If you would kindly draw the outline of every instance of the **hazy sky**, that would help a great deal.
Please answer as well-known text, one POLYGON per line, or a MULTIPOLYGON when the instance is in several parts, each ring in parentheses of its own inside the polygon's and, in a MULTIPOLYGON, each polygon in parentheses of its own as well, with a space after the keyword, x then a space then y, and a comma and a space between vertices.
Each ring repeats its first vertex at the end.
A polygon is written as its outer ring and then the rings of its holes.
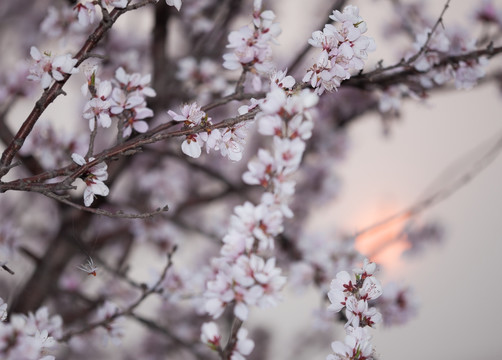
MULTIPOLYGON (((421 304, 419 316, 406 326, 389 329, 380 328, 373 332, 377 353, 385 360, 452 359, 502 359, 502 344, 500 336, 501 313, 497 310, 502 296, 502 290, 498 284, 499 263, 502 252, 502 155, 467 185, 443 202, 424 212, 421 219, 437 219, 445 226, 444 245, 428 249, 423 256, 411 259, 407 258, 396 261, 379 275, 385 280, 393 279, 408 284, 414 288, 421 304)), ((433 95, 425 105, 408 102, 404 105, 401 120, 393 125, 390 136, 384 138, 379 116, 373 113, 350 127, 350 147, 347 160, 338 166, 344 187, 337 202, 319 211, 331 222, 335 221, 342 228, 355 231, 413 204, 447 167, 451 170, 439 184, 445 184, 472 166, 473 161, 483 153, 483 148, 466 158, 466 154, 481 144, 488 146, 497 134, 502 134, 502 96, 494 85, 486 85, 470 91, 455 91, 433 95)), ((392 59, 393 51, 378 32, 386 17, 386 0, 365 2, 354 1, 361 9, 361 14, 368 22, 369 34, 377 39, 378 54, 370 57, 392 59)), ((304 327, 310 310, 318 305, 317 298, 309 295, 291 300, 285 305, 290 308, 275 313, 286 318, 290 324, 295 317, 304 327)), ((464 23, 469 8, 474 2, 453 0, 445 17, 445 24, 464 23)), ((429 1, 433 10, 439 14, 444 2, 429 1)), ((302 14, 309 10, 302 7, 296 14, 302 14)), ((321 226, 323 217, 316 220, 316 226, 321 226)), ((265 318, 274 312, 268 312, 258 317, 265 318)), ((290 44, 287 39, 281 38, 281 43, 290 44)), ((495 1, 498 6, 502 8, 502 1, 495 1)))

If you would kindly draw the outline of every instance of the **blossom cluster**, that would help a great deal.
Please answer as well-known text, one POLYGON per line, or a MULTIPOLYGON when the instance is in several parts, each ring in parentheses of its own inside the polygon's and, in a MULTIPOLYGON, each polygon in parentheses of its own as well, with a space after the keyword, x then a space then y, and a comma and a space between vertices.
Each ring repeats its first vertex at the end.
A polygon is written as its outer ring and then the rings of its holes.
POLYGON ((29 313, 28 315, 16 314, 12 314, 8 322, 6 320, 6 313, 7 305, 0 297, 0 356, 6 360, 16 360, 20 359, 33 360, 55 360, 54 356, 49 354, 53 351, 57 343, 56 339, 60 338, 62 334, 62 320, 61 316, 57 315, 50 317, 47 307, 41 307, 34 313, 29 313))
POLYGON ((182 151, 187 155, 194 158, 198 158, 201 154, 204 144, 208 154, 212 148, 216 151, 220 151, 221 155, 228 158, 233 161, 239 161, 242 157, 242 152, 244 148, 245 140, 249 125, 245 122, 220 130, 218 129, 211 129, 212 123, 211 118, 195 103, 190 104, 185 104, 181 109, 181 115, 169 109, 168 114, 172 117, 174 121, 183 122, 185 129, 191 129, 197 127, 201 128, 200 132, 188 134, 182 144, 182 151))
POLYGON ((248 162, 248 171, 243 174, 243 181, 251 185, 262 185, 266 190, 257 206, 248 201, 236 207, 230 221, 228 232, 223 239, 223 246, 220 252, 221 257, 213 260, 214 275, 207 283, 205 310, 215 318, 219 317, 228 305, 233 305, 234 316, 243 321, 247 319, 250 306, 266 307, 275 306, 280 298, 280 292, 286 282, 286 278, 281 275, 281 269, 276 266, 276 258, 268 256, 274 248, 274 237, 283 232, 283 219, 294 215, 287 204, 294 193, 295 183, 290 177, 299 167, 305 147, 305 140, 311 136, 312 120, 308 110, 317 104, 318 97, 309 90, 293 90, 295 80, 284 72, 277 72, 271 78, 271 88, 266 98, 260 101, 252 100, 250 105, 239 108, 241 114, 257 108, 260 112, 255 116, 260 134, 273 136, 273 150, 260 149, 257 157, 248 162))
POLYGON ((366 329, 382 321, 382 316, 375 307, 370 307, 368 302, 379 298, 382 294, 382 287, 379 281, 373 276, 376 269, 376 265, 365 258, 362 268, 354 269, 354 279, 347 271, 342 271, 337 274, 335 279, 332 280, 328 294, 331 304, 328 308, 328 311, 339 312, 345 308, 345 316, 347 319, 345 326, 347 334, 344 342, 336 341, 332 343, 333 354, 328 355, 327 360, 356 359, 372 359, 372 346, 370 342, 371 337, 366 329))
POLYGON ((275 18, 274 12, 270 10, 262 10, 262 0, 255 0, 252 26, 245 26, 236 31, 231 32, 228 37, 229 43, 227 47, 233 49, 233 52, 222 55, 224 60, 223 65, 226 69, 233 70, 240 69, 244 66, 253 68, 260 73, 265 74, 273 70, 272 53, 271 44, 281 32, 279 24, 273 22, 275 18))
POLYGON ((367 52, 375 50, 375 44, 373 39, 363 35, 368 30, 365 21, 359 16, 359 11, 356 6, 350 5, 344 8, 343 13, 335 9, 330 17, 336 24, 326 24, 323 30, 312 33, 312 38, 308 41, 310 45, 322 49, 315 64, 309 68, 303 79, 304 82, 309 83, 315 89, 317 94, 322 94, 325 90, 332 91, 337 89, 342 81, 351 77, 350 70, 362 70, 364 66, 364 62, 367 58, 367 52))
POLYGON ((419 74, 412 77, 410 81, 392 85, 385 88, 380 96, 379 107, 380 112, 386 115, 399 115, 401 99, 407 97, 418 99, 423 98, 427 90, 435 87, 444 85, 452 81, 457 89, 472 89, 486 74, 486 67, 489 59, 485 56, 465 56, 491 46, 486 35, 491 27, 495 27, 495 31, 499 32, 502 27, 502 14, 495 6, 492 0, 484 0, 471 11, 473 19, 481 23, 486 32, 480 37, 475 37, 473 29, 457 26, 440 26, 436 23, 422 11, 418 10, 417 4, 399 5, 398 11, 401 18, 413 19, 409 22, 399 24, 390 28, 389 35, 398 33, 402 31, 411 32, 414 38, 414 42, 404 56, 405 64, 412 66, 419 74), (459 60, 451 60, 458 56, 459 60))
POLYGON ((91 99, 86 102, 83 111, 83 117, 88 120, 91 131, 94 131, 96 124, 104 128, 110 127, 112 122, 112 117, 119 119, 118 127, 121 129, 123 138, 127 138, 131 135, 133 130, 139 133, 143 133, 147 131, 149 127, 145 119, 154 116, 153 111, 146 106, 146 97, 153 97, 157 94, 149 85, 152 77, 148 74, 143 76, 138 73, 129 74, 120 66, 115 72, 115 77, 112 82, 107 80, 101 81, 96 75, 96 68, 93 68, 88 74, 88 81, 82 88, 83 95, 91 94, 91 99))
POLYGON ((434 32, 429 28, 424 30, 416 35, 416 39, 413 45, 413 50, 408 54, 418 53, 422 48, 426 46, 425 50, 413 63, 414 68, 420 72, 426 73, 419 77, 421 84, 426 88, 430 88, 434 85, 441 85, 451 80, 455 80, 455 85, 457 89, 469 89, 476 85, 479 79, 485 75, 484 67, 487 65, 488 61, 486 57, 481 57, 459 61, 458 63, 447 63, 441 66, 438 66, 446 56, 452 56, 464 54, 477 50, 476 39, 472 37, 470 33, 461 28, 448 28, 446 31, 438 27, 434 32))

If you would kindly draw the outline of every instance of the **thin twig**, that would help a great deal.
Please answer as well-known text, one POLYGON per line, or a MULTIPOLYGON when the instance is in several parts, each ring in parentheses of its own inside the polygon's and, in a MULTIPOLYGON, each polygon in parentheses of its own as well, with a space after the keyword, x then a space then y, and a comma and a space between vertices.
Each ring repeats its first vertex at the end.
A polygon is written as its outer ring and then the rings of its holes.
POLYGON ((168 253, 167 258, 167 262, 159 278, 155 284, 148 289, 144 289, 143 292, 139 298, 124 310, 115 312, 114 314, 107 318, 101 321, 90 324, 81 329, 77 330, 69 331, 61 337, 58 341, 62 342, 66 342, 70 340, 73 336, 80 335, 88 332, 96 328, 110 324, 114 320, 120 317, 129 315, 133 314, 133 311, 149 296, 160 291, 158 288, 166 276, 168 271, 172 265, 172 256, 176 250, 176 247, 173 247, 172 251, 168 253))
POLYGON ((225 359, 229 359, 234 349, 237 342, 237 334, 243 323, 243 321, 234 316, 232 323, 231 329, 231 333, 227 344, 223 350, 223 355, 222 359, 225 360, 225 359))
POLYGON ((433 35, 437 29, 439 25, 443 23, 443 17, 446 11, 449 7, 450 0, 447 0, 441 13, 438 19, 431 30, 428 32, 426 41, 416 54, 414 55, 406 61, 406 64, 411 64, 416 60, 426 51, 431 40, 433 35))
POLYGON ((128 316, 137 321, 149 329, 157 332, 164 335, 170 340, 174 342, 175 344, 187 349, 198 359, 202 360, 206 358, 205 354, 200 354, 197 350, 195 344, 186 341, 174 334, 167 328, 158 324, 154 321, 141 316, 137 314, 128 314, 128 316))
POLYGON ((409 218, 416 215, 448 198, 461 188, 469 183, 497 158, 502 149, 502 137, 499 133, 497 140, 481 158, 474 162, 472 166, 455 181, 451 184, 436 191, 409 207, 408 207, 389 216, 356 232, 353 236, 357 237, 379 228, 395 220, 409 218))
POLYGON ((111 212, 103 209, 92 208, 80 205, 73 202, 69 200, 65 197, 51 192, 42 192, 43 195, 61 202, 67 205, 75 208, 79 210, 99 215, 108 216, 106 217, 115 218, 142 219, 150 218, 156 215, 160 214, 169 210, 168 205, 150 212, 140 213, 135 214, 131 213, 125 213, 120 210, 115 212, 111 212))

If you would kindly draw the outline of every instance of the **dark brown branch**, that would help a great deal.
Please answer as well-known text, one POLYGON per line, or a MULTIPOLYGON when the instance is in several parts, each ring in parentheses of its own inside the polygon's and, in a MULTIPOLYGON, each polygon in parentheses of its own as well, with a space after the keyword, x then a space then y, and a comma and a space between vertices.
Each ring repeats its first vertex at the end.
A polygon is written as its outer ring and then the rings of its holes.
POLYGON ((376 87, 379 88, 384 88, 404 81, 408 78, 419 75, 423 75, 434 69, 439 69, 448 65, 456 65, 464 61, 472 61, 484 56, 490 58, 499 54, 502 53, 502 47, 496 47, 488 46, 487 48, 473 51, 463 54, 444 57, 439 63, 432 66, 428 71, 424 72, 419 71, 412 67, 408 66, 399 71, 391 71, 396 68, 401 67, 400 63, 385 68, 381 70, 378 69, 374 71, 354 76, 343 82, 343 86, 350 86, 370 90, 376 87))

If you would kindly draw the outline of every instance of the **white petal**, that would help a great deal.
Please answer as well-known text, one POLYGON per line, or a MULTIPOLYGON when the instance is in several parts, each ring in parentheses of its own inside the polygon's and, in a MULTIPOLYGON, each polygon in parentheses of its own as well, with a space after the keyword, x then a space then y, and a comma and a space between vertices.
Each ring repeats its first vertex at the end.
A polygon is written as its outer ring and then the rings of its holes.
POLYGON ((148 129, 149 128, 147 123, 144 121, 136 121, 133 123, 133 127, 137 132, 141 133, 145 133, 148 129))
POLYGON ((235 316, 241 320, 245 321, 247 319, 249 311, 248 307, 243 303, 241 302, 235 306, 234 311, 235 316))
POLYGON ((196 158, 200 157, 201 153, 201 148, 199 144, 195 141, 191 140, 185 140, 182 144, 182 152, 191 157, 196 158))
POLYGON ((34 60, 38 60, 37 61, 41 60, 42 56, 40 52, 37 47, 33 46, 30 49, 30 54, 34 60))
POLYGON ((79 154, 75 153, 74 152, 71 156, 73 161, 79 165, 83 166, 86 162, 84 158, 79 154))

